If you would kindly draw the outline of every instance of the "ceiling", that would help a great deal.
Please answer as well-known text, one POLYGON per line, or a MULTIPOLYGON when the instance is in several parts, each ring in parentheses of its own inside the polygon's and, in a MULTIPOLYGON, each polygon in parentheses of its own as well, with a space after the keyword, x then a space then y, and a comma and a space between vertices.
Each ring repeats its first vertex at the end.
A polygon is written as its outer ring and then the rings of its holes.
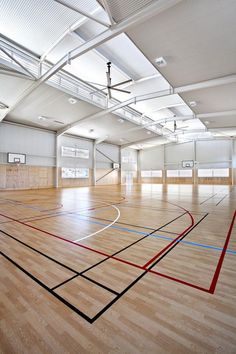
MULTIPOLYGON (((137 149, 150 147, 178 140, 182 128, 186 139, 192 140, 193 132, 201 139, 201 132, 213 139, 220 137, 229 138, 236 137, 236 23, 235 19, 236 7, 236 0, 165 0, 165 7, 162 7, 163 1, 145 0, 108 0, 104 1, 88 0, 42 0, 38 2, 31 0, 3 0, 0 5, 0 47, 12 54, 16 50, 19 55, 16 62, 0 50, 0 102, 8 105, 10 109, 0 109, 0 120, 12 121, 57 131, 64 128, 67 133, 120 145, 130 146, 137 149), (131 92, 128 93, 112 90, 112 95, 116 102, 108 101, 105 108, 89 94, 83 100, 79 88, 72 91, 69 83, 60 87, 52 86, 52 81, 40 82, 39 77, 33 82, 19 62, 36 76, 40 57, 43 64, 43 73, 49 67, 57 63, 64 55, 68 56, 68 63, 62 68, 68 77, 82 79, 93 93, 101 89, 100 98, 106 101, 107 69, 106 63, 111 60, 111 85, 129 80, 131 81, 115 88, 131 92), (81 46, 87 45, 102 34, 120 24, 127 23, 139 12, 140 16, 152 6, 161 6, 159 10, 148 15, 143 21, 133 20, 132 25, 112 39, 104 40, 98 45, 70 62, 70 51, 81 46), (108 113, 107 108, 130 99, 134 100, 128 105, 139 118, 132 121, 124 111, 121 119, 120 112, 108 113), (154 133, 143 120, 146 116, 158 128, 154 133), (155 60, 162 56, 167 64, 159 67, 155 60), (104 114, 91 119, 91 115, 104 110, 104 114), (72 97, 77 99, 73 105, 67 100, 72 97), (103 23, 110 24, 109 30, 103 23)), ((59 71, 51 80, 58 80, 59 71)))

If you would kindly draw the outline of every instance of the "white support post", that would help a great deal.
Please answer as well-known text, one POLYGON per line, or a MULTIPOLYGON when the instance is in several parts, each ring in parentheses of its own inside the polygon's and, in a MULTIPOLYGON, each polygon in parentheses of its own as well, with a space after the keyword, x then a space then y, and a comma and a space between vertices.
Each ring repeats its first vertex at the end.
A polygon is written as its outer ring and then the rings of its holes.
POLYGON ((55 188, 58 188, 59 186, 59 175, 60 159, 60 137, 56 135, 55 148, 56 156, 55 177, 55 188))
POLYGON ((137 183, 141 183, 141 150, 137 150, 137 183))
POLYGON ((162 178, 162 184, 166 184, 166 159, 165 144, 163 147, 163 153, 164 157, 163 155, 164 164, 164 168, 162 172, 163 173, 162 178))
POLYGON ((122 180, 122 168, 121 170, 122 166, 121 168, 122 159, 121 150, 121 146, 119 146, 119 167, 120 165, 118 172, 118 184, 121 184, 122 180))
POLYGON ((94 140, 93 145, 92 161, 92 185, 95 186, 96 186, 96 143, 94 140))
POLYGON ((194 173, 193 178, 193 184, 196 185, 198 180, 197 177, 197 172, 196 163, 197 157, 196 153, 197 143, 195 139, 194 142, 194 160, 193 175, 194 173))

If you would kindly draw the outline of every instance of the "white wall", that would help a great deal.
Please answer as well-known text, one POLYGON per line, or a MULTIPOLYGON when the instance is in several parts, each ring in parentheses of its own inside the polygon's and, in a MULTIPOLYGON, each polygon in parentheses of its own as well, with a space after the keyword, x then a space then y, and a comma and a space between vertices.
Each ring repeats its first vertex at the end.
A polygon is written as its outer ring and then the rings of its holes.
POLYGON ((137 150, 135 150, 130 148, 126 148, 121 150, 122 171, 137 171, 137 150))
POLYGON ((140 162, 141 170, 160 170, 164 169, 164 146, 162 145, 163 146, 159 146, 152 148, 140 151, 140 162))
POLYGON ((186 143, 176 144, 170 145, 166 145, 164 149, 165 149, 165 163, 166 169, 178 169, 182 167, 182 161, 185 160, 194 160, 194 143, 192 142, 188 142, 186 143))
POLYGON ((113 164, 112 160, 113 161, 117 163, 121 163, 119 161, 119 146, 110 144, 102 143, 97 145, 96 158, 96 168, 99 169, 111 169, 113 164), (103 156, 106 155, 107 157, 103 156))
POLYGON ((231 160, 233 154, 233 166, 236 167, 236 142, 229 140, 213 140, 209 141, 204 140, 200 141, 196 141, 196 153, 195 151, 194 142, 192 142, 177 144, 164 145, 140 151, 141 170, 150 170, 167 169, 181 169, 182 165, 182 160, 195 160, 195 153, 196 155, 197 166, 200 168, 218 168, 231 167, 231 160))
POLYGON ((93 141, 77 137, 76 137, 64 135, 60 137, 59 138, 59 157, 60 155, 59 162, 59 166, 63 167, 80 168, 78 167, 88 168, 92 168, 93 152, 93 141), (85 149, 89 150, 89 159, 85 159, 69 157, 62 157, 61 154, 61 150, 62 146, 69 147, 85 149))
POLYGON ((196 159, 200 168, 212 168, 212 166, 222 168, 227 167, 231 167, 231 162, 230 164, 231 157, 232 141, 228 140, 216 140, 214 141, 198 141, 196 144, 196 153, 197 159, 196 159))
POLYGON ((52 132, 45 131, 28 127, 6 123, 0 123, 0 163, 3 164, 7 163, 7 152, 15 153, 19 153, 26 154, 26 161, 27 165, 44 166, 55 166, 55 134, 52 132))

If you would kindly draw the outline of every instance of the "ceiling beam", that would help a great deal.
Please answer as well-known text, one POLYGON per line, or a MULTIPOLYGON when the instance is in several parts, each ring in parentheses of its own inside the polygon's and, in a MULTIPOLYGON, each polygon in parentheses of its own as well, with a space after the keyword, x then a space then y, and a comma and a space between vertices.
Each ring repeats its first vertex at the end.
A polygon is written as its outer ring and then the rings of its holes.
POLYGON ((188 85, 177 87, 174 90, 176 94, 181 93, 188 92, 196 90, 204 89, 218 86, 230 84, 236 82, 236 74, 232 74, 227 76, 200 82, 188 85))
MULTIPOLYGON (((52 44, 45 52, 41 57, 40 60, 41 62, 44 61, 51 51, 64 39, 67 35, 72 33, 75 31, 89 20, 88 18, 84 16, 82 19, 80 19, 66 29, 61 36, 56 39, 52 44)), ((103 8, 99 7, 90 13, 93 15, 102 9, 103 8)))
POLYGON ((133 145, 145 143, 151 141, 155 140, 154 139, 156 140, 166 138, 162 136, 157 136, 156 138, 152 137, 150 137, 143 139, 132 142, 130 142, 126 144, 121 145, 121 149, 123 149, 133 145))
POLYGON ((33 78, 32 77, 20 72, 8 69, 5 69, 0 67, 0 74, 3 75, 16 77, 29 80, 33 80, 33 78))
POLYGON ((76 7, 71 4, 69 4, 66 2, 62 0, 53 0, 56 2, 78 13, 83 16, 87 17, 87 18, 92 20, 106 27, 110 27, 110 24, 99 19, 84 11, 76 7))
POLYGON ((211 113, 207 113, 197 114, 197 118, 201 119, 205 118, 220 117, 225 116, 229 116, 236 115, 236 110, 231 110, 229 111, 215 112, 211 113))
MULTIPOLYGON (((102 117, 109 113, 111 113, 119 109, 132 104, 142 101, 149 100, 160 97, 163 97, 175 94, 192 91, 193 90, 202 88, 203 89, 207 87, 212 87, 220 85, 224 85, 227 83, 231 83, 236 82, 236 74, 235 74, 217 79, 210 80, 189 85, 173 88, 170 87, 169 89, 165 90, 137 96, 131 98, 114 106, 107 109, 101 111, 92 115, 87 116, 69 125, 58 131, 59 136, 64 133, 68 130, 86 120, 91 120, 102 117)), ((199 116, 199 118, 208 118, 205 116, 199 116)))
POLYGON ((68 60, 68 55, 71 60, 76 58, 99 46, 104 43, 113 38, 142 22, 159 13, 163 11, 167 8, 176 4, 180 0, 160 0, 152 3, 128 18, 106 30, 80 46, 71 51, 63 57, 42 76, 39 80, 40 82, 44 82, 47 80, 65 65, 66 65, 68 60))
MULTIPOLYGON (((157 125, 159 129, 169 131, 170 133, 170 130, 160 125, 160 123, 164 122, 165 123, 175 121, 179 121, 179 120, 183 121, 196 118, 196 116, 194 115, 189 115, 187 116, 175 116, 164 118, 158 119, 160 120, 153 121, 147 124, 141 125, 136 126, 126 130, 125 133, 133 132, 145 129, 147 129, 151 126, 157 125)), ((97 144, 103 143, 102 142, 108 139, 106 137, 102 137, 104 138, 98 139, 94 142, 97 144)), ((115 138, 120 136, 122 134, 119 134, 121 133, 110 136, 109 135, 109 139, 115 138)), ((157 134, 159 133, 150 130, 151 133, 153 134, 157 134)), ((152 139, 156 137, 152 135, 152 139)), ((161 135, 156 135, 157 137, 161 135)))
POLYGON ((21 68, 22 68, 25 73, 29 75, 30 75, 31 78, 36 79, 36 77, 24 66, 15 58, 14 57, 14 56, 9 53, 8 52, 8 51, 3 48, 0 48, 1 51, 13 61, 21 68))
POLYGON ((68 59, 72 60, 86 53, 120 34, 150 18, 150 17, 154 16, 181 1, 182 0, 159 0, 152 3, 142 9, 118 24, 116 24, 83 44, 77 48, 74 49, 64 56, 44 74, 37 80, 34 83, 28 90, 24 91, 13 105, 9 109, 5 114, 3 118, 27 97, 31 93, 55 74, 67 64, 68 59))
POLYGON ((154 98, 166 96, 169 94, 170 90, 165 90, 163 91, 159 91, 154 93, 142 95, 140 96, 136 96, 130 99, 113 106, 104 110, 102 110, 94 114, 87 116, 86 116, 79 120, 72 123, 61 129, 57 132, 58 136, 63 134, 68 130, 76 126, 82 122, 92 120, 103 117, 104 116, 117 110, 124 107, 137 102, 154 98))
POLYGON ((108 4, 107 0, 101 0, 103 6, 109 18, 111 25, 114 25, 115 23, 115 22, 112 16, 109 5, 108 4))

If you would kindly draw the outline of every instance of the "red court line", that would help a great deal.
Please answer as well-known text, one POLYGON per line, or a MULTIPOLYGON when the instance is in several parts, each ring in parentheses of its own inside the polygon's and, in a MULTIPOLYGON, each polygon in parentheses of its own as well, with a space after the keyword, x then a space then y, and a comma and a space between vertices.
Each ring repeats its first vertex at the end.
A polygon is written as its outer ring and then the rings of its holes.
POLYGON ((191 283, 185 281, 171 276, 166 275, 150 269, 150 270, 147 271, 153 274, 156 274, 157 275, 174 281, 191 287, 205 292, 209 293, 209 289, 201 287, 191 283))
POLYGON ((232 232, 236 216, 236 211, 235 211, 229 228, 224 246, 219 260, 213 277, 209 291, 209 292, 213 294, 216 288, 217 283, 222 266, 226 252, 228 245, 232 232))
MULTIPOLYGON (((191 213, 187 210, 179 206, 181 209, 185 210, 190 217, 191 219, 191 225, 180 234, 164 248, 147 262, 144 266, 143 264, 143 269, 145 269, 152 263, 161 255, 168 249, 180 238, 188 231, 194 226, 194 219, 191 213)), ((171 203, 171 204, 175 205, 172 203, 171 203)))
MULTIPOLYGON (((8 216, 4 215, 0 213, 0 215, 4 216, 7 218, 34 229, 41 232, 57 238, 72 244, 89 250, 96 253, 100 254, 118 261, 123 263, 137 268, 162 277, 176 282, 205 292, 213 294, 214 293, 219 276, 228 245, 232 231, 236 216, 236 210, 231 222, 223 249, 212 281, 211 285, 209 289, 201 287, 189 282, 170 276, 164 274, 150 269, 145 269, 141 266, 131 262, 122 259, 105 253, 91 248, 87 246, 80 244, 74 242, 69 240, 37 228, 14 219, 8 216)), ((182 234, 186 232, 186 229, 182 234)))

